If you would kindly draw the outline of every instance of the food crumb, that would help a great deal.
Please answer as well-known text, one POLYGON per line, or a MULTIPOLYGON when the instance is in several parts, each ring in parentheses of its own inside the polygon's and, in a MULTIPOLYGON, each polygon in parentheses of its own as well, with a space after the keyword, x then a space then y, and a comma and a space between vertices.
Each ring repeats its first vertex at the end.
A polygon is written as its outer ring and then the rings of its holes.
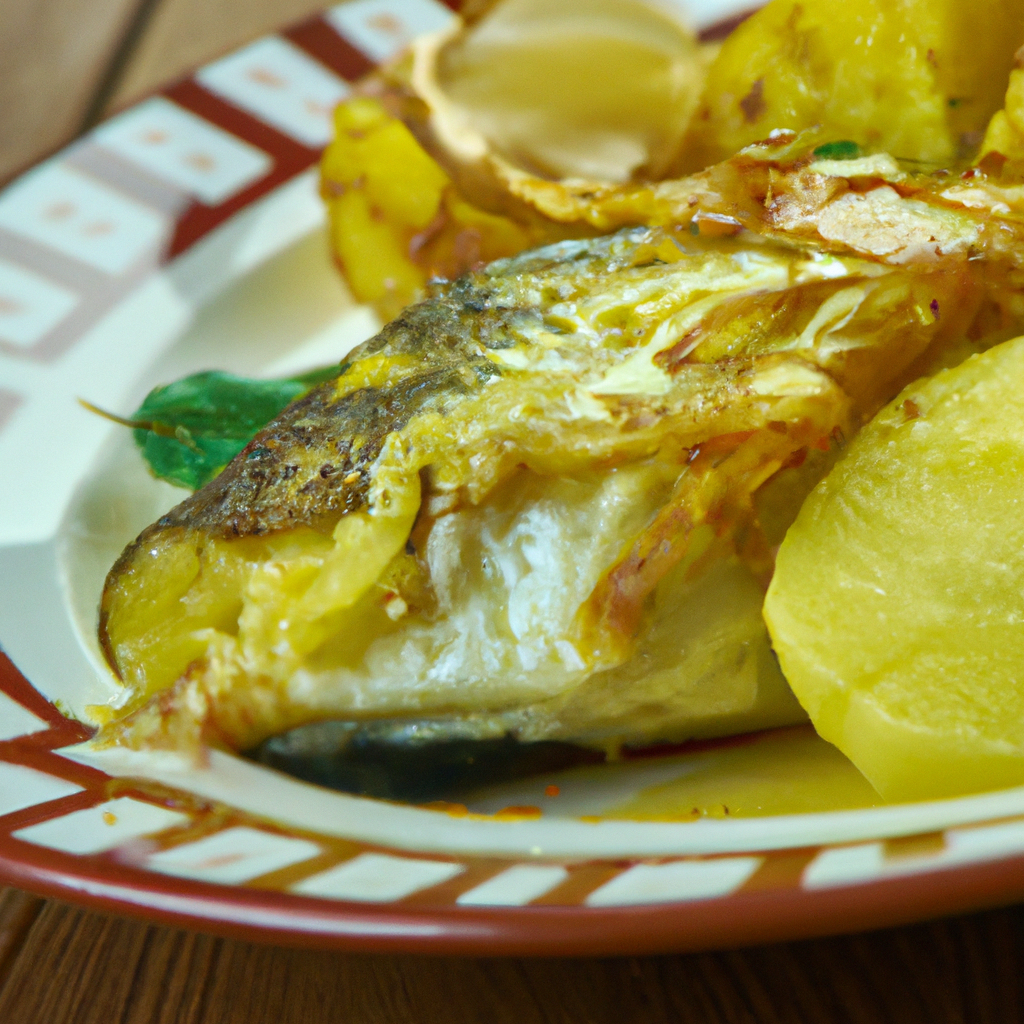
POLYGON ((104 823, 109 826, 114 826, 117 822, 117 816, 113 813, 109 811, 105 811, 102 816, 104 823))
POLYGON ((511 805, 500 810, 495 813, 494 817, 499 818, 537 818, 542 816, 542 812, 540 808, 532 805, 511 805))
POLYGON ((548 797, 557 797, 560 793, 560 787, 554 784, 550 784, 545 787, 544 794, 548 797))
POLYGON ((466 817, 469 813, 468 808, 464 804, 440 800, 436 800, 423 805, 425 809, 431 810, 447 814, 453 817, 466 817))
POLYGON ((911 399, 907 399, 902 404, 902 408, 907 419, 917 419, 920 415, 920 407, 911 399))

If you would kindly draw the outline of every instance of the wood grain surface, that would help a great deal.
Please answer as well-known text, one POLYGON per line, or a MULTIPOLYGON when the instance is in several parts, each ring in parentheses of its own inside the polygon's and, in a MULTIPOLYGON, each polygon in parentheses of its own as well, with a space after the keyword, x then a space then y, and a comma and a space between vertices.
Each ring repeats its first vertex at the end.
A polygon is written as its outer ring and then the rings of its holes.
POLYGON ((104 111, 108 113, 120 108, 215 57, 270 31, 286 26, 329 7, 329 0, 159 0, 146 18, 146 23, 131 54, 127 57, 109 96, 104 99, 104 111))
POLYGON ((327 0, 0 0, 0 183, 71 140, 98 119, 121 108, 214 57, 273 30, 302 19, 328 6, 327 0))
POLYGON ((21 1024, 391 1024, 675 1024, 1015 1024, 1023 1019, 1024 911, 1000 910, 870 934, 697 955, 593 960, 457 959, 404 956, 382 957, 270 948, 100 915, 8 891, 0 895, 0 1021, 21 1024))
MULTIPOLYGON (((595 960, 481 960, 345 955, 263 947, 97 914, 5 889, 0 892, 0 1024, 415 1024, 471 1022, 573 1024, 692 1022, 696 1024, 833 1024, 1013 1024, 1024 1019, 1024 910, 1015 907, 865 935, 699 955, 595 960)), ((0 180, 69 140, 100 113, 119 107, 221 52, 318 9, 320 0, 0 0, 0 180)))
POLYGON ((0 182, 74 137, 89 119, 95 96, 101 91, 139 8, 140 0, 0 0, 0 182))

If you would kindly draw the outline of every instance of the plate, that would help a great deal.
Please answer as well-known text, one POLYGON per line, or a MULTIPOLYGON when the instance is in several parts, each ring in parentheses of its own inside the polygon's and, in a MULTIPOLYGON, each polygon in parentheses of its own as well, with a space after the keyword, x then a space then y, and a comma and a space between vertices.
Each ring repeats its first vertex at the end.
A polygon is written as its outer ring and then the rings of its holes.
MULTIPOLYGON (((330 133, 329 112, 354 80, 420 33, 441 28, 453 14, 436 0, 355 0, 221 59, 107 122, 0 193, 0 579, 0 868, 5 882, 61 899, 242 937, 327 947, 479 954, 608 954, 708 948, 877 926, 1014 900, 1024 894, 1024 788, 947 801, 880 807, 808 729, 694 745, 472 794, 466 805, 411 806, 329 792, 217 751, 200 767, 168 754, 93 749, 75 715, 110 698, 114 685, 93 640, 97 597, 104 573, 123 544, 182 495, 148 476, 126 433, 80 408, 78 397, 109 409, 132 409, 154 384, 209 367, 274 375, 332 361, 377 329, 372 313, 352 302, 329 262, 315 163, 330 133), (701 779, 725 766, 739 778, 752 760, 789 770, 787 800, 745 816, 727 805, 691 820, 663 808, 681 805, 701 779), (843 792, 836 810, 800 801, 825 776, 843 792)), ((691 9, 702 25, 713 26, 744 5, 707 2, 691 9)))

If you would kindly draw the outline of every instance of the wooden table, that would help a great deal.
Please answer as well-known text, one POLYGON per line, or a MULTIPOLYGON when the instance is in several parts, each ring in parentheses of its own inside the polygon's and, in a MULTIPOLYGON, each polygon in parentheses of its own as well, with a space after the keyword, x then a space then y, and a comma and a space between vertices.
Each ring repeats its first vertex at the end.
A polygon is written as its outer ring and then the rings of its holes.
POLYGON ((212 58, 258 36, 329 6, 329 0, 4 0, 0 5, 0 182, 58 148, 103 117, 212 58))
MULTIPOLYGON (((0 1021, 4 1024, 214 1024, 412 1022, 645 1022, 855 1022, 1008 1024, 1024 1019, 1024 909, 997 910, 872 934, 701 955, 566 961, 480 960, 345 955, 263 947, 100 915, 8 890, 0 892, 0 1021)), ((322 6, 322 0, 4 0, 0 5, 0 182, 65 143, 91 124, 200 62, 322 6)))
POLYGON ((872 934, 699 955, 590 960, 446 959, 429 957, 348 955, 264 947, 94 914, 8 890, 0 896, 0 1021, 11 1024, 406 1024, 505 1024, 777 1024, 1013 1024, 1024 1019, 1024 913, 1017 909, 999 910, 872 934))

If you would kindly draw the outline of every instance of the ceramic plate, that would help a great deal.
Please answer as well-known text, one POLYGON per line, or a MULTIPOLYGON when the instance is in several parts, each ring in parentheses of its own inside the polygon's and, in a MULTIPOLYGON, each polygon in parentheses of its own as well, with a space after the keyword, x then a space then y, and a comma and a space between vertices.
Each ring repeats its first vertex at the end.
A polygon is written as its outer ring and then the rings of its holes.
MULTIPOLYGON (((75 715, 110 698, 115 686, 93 641, 97 598, 105 571, 126 541, 183 495, 149 477, 126 432, 82 410, 78 397, 110 409, 131 410, 154 384, 206 367, 271 376, 336 360, 377 328, 372 313, 352 303, 328 259, 315 162, 330 133, 330 111, 354 80, 420 33, 443 27, 453 14, 434 0, 354 0, 299 26, 259 40, 110 120, 0 193, 0 640, 10 660, 0 655, 0 875, 13 885, 74 901, 230 934, 323 946, 470 953, 626 953, 702 948, 866 927, 1012 900, 1024 893, 1024 788, 943 802, 880 807, 854 771, 804 729, 655 752, 611 766, 581 769, 470 794, 465 807, 421 807, 348 796, 307 785, 236 757, 215 752, 202 768, 167 754, 92 749, 75 715), (775 796, 746 808, 709 805, 706 781, 726 776, 748 796, 765 777, 778 782, 775 796), (821 777, 833 788, 833 810, 817 810, 813 789, 821 777)), ((706 3, 690 13, 707 28, 745 4, 706 3)))

